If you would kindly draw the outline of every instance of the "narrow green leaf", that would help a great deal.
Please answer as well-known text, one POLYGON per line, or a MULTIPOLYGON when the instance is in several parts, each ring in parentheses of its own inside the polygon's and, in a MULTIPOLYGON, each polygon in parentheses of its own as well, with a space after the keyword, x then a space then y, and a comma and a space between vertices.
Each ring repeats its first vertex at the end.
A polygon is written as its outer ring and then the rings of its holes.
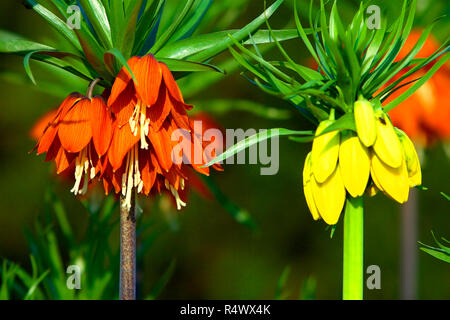
POLYGON ((50 270, 46 270, 29 288, 27 293, 24 298, 24 300, 28 300, 33 297, 34 293, 36 292, 37 288, 39 285, 50 272, 50 270))
POLYGON ((126 23, 121 31, 120 29, 120 43, 116 46, 123 54, 125 58, 130 58, 132 54, 134 44, 136 40, 136 27, 139 15, 143 0, 133 0, 128 2, 128 6, 125 15, 126 23))
POLYGON ((408 98, 427 81, 431 78, 438 69, 447 62, 450 57, 450 54, 446 54, 446 55, 442 57, 439 61, 435 63, 431 69, 419 80, 403 93, 384 107, 385 112, 387 112, 391 110, 399 104, 406 100, 408 98))
POLYGON ((425 252, 434 257, 445 262, 450 263, 450 254, 442 250, 440 250, 436 248, 431 248, 421 247, 420 249, 425 252))
POLYGON ((96 33, 104 47, 108 49, 112 47, 112 42, 111 31, 109 22, 104 6, 100 0, 79 0, 86 14, 96 33))
POLYGON ((35 53, 39 51, 32 51, 25 55, 25 56, 23 60, 23 64, 26 72, 28 76, 34 85, 37 85, 34 77, 31 70, 29 63, 30 57, 35 53))
POLYGON ((346 113, 322 131, 320 135, 322 135, 329 132, 339 130, 351 130, 355 132, 356 132, 356 127, 354 119, 354 114, 352 113, 346 113))
POLYGON ((152 47, 149 52, 154 54, 158 52, 167 42, 171 37, 183 21, 196 0, 186 0, 186 3, 183 9, 180 14, 177 18, 170 26, 159 38, 152 47))
POLYGON ((258 228, 256 223, 252 218, 248 211, 240 207, 235 204, 223 193, 215 182, 212 177, 201 175, 200 176, 205 182, 217 201, 236 222, 248 228, 252 231, 257 231, 258 228))
POLYGON ((123 56, 121 52, 116 48, 112 48, 105 53, 104 58, 105 61, 110 61, 110 59, 106 56, 110 55, 115 57, 122 65, 123 66, 125 66, 130 73, 130 74, 137 85, 137 81, 131 69, 127 63, 127 61, 123 56))
POLYGON ((250 100, 232 99, 215 99, 211 100, 207 100, 193 101, 192 103, 196 107, 190 112, 205 111, 212 114, 220 115, 238 111, 251 113, 252 114, 263 118, 275 120, 286 120, 292 117, 292 111, 273 107, 250 100))
MULTIPOLYGON (((285 0, 277 0, 259 16, 240 30, 233 34, 233 38, 237 41, 241 41, 247 38, 249 34, 251 34, 257 30, 264 22, 267 19, 272 15, 283 2, 285 0)), ((200 52, 190 57, 190 60, 195 61, 204 61, 216 55, 225 50, 231 45, 232 41, 231 39, 226 39, 225 41, 216 43, 216 45, 200 52)))
POLYGON ((199 24, 209 8, 213 1, 214 0, 199 0, 197 6, 191 10, 192 14, 186 18, 187 21, 182 23, 173 35, 171 36, 170 41, 175 41, 181 38, 185 38, 191 36, 194 31, 199 24))
MULTIPOLYGON (((235 35, 239 30, 233 29, 234 30, 229 30, 200 35, 170 43, 163 47, 156 55, 158 57, 164 57, 180 59, 187 58, 204 51, 212 49, 219 44, 230 40, 228 35, 232 35, 236 39, 235 35)), ((265 44, 272 43, 273 39, 268 30, 258 30, 252 35, 253 41, 257 44, 265 44)), ((283 41, 293 39, 297 37, 297 33, 296 30, 273 30, 273 34, 277 37, 278 41, 283 41)), ((244 45, 248 45, 252 42, 249 40, 243 42, 244 45)), ((196 61, 202 61, 197 59, 196 59, 196 61)))
POLYGON ((81 52, 81 46, 73 30, 70 29, 65 22, 64 22, 54 14, 43 6, 34 0, 24 0, 26 4, 32 8, 35 11, 43 18, 47 21, 47 23, 51 26, 61 34, 77 49, 81 52))
POLYGON ((175 270, 176 265, 176 261, 174 258, 162 276, 153 287, 148 295, 145 300, 153 300, 157 298, 165 287, 171 278, 175 270))
POLYGON ((301 24, 297 9, 297 1, 294 1, 294 7, 295 21, 299 34, 305 45, 319 66, 320 62, 318 57, 311 43, 308 38, 304 29, 301 24))
POLYGON ((285 289, 287 281, 287 280, 291 271, 291 270, 290 266, 286 266, 283 270, 281 275, 278 281, 274 299, 277 300, 282 300, 286 297, 286 293, 284 292, 286 288, 285 289))
POLYGON ((164 62, 169 68, 173 72, 188 72, 207 71, 211 72, 211 71, 220 73, 224 74, 225 72, 218 67, 206 63, 194 62, 182 60, 166 58, 159 58, 159 61, 164 62))
POLYGON ((51 51, 56 49, 49 46, 43 44, 28 40, 21 36, 4 30, 0 30, 0 52, 3 53, 19 53, 17 54, 33 51, 51 51))
POLYGON ((266 131, 260 132, 244 139, 239 142, 231 147, 221 154, 216 157, 203 167, 208 167, 214 164, 221 162, 226 159, 253 145, 265 140, 273 138, 273 137, 289 135, 311 135, 315 134, 311 131, 298 131, 281 128, 273 128, 266 131))

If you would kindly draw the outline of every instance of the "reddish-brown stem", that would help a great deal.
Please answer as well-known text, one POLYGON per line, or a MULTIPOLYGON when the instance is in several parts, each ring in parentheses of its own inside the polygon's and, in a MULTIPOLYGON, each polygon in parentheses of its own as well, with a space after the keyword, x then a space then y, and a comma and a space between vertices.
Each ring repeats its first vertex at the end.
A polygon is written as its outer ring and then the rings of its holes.
POLYGON ((102 79, 97 78, 91 82, 87 90, 86 96, 90 99, 92 99, 93 91, 95 87, 101 80, 102 79))
POLYGON ((131 207, 129 210, 125 205, 125 197, 121 195, 120 202, 120 291, 119 296, 120 300, 136 300, 136 230, 135 207, 135 192, 132 190, 131 203, 131 207))

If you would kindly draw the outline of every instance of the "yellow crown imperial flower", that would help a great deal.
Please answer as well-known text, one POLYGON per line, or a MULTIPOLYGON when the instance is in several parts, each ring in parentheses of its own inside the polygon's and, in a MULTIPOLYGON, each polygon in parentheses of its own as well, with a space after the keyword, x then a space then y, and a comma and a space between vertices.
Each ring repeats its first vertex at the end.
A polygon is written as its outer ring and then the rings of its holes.
MULTIPOLYGON (((331 226, 337 223, 345 203, 348 191, 348 197, 356 198, 366 194, 373 197, 379 190, 399 203, 407 202, 409 194, 409 188, 421 184, 421 171, 419 158, 412 142, 404 132, 394 127, 386 113, 379 109, 374 111, 370 102, 361 99, 355 103, 355 116, 356 132, 348 129, 335 130, 323 133, 335 120, 328 120, 322 121, 317 128, 311 151, 306 157, 303 172, 303 188, 306 201, 314 220, 322 219, 331 226), (364 126, 373 126, 374 130, 365 128, 364 126)), ((333 113, 329 118, 335 118, 333 113)))
POLYGON ((369 179, 370 171, 370 158, 368 149, 362 144, 357 136, 351 132, 343 132, 339 152, 339 165, 341 172, 342 179, 346 189, 352 197, 357 197, 364 194, 369 179))
POLYGON ((379 159, 380 159, 387 165, 393 168, 398 168, 402 165, 403 157, 403 153, 399 138, 396 133, 392 124, 387 116, 382 110, 378 110, 375 115, 376 115, 377 136, 373 148, 374 150, 379 159))
POLYGON ((375 142, 377 134, 375 116, 372 104, 368 101, 362 98, 354 103, 354 113, 355 123, 358 135, 360 139, 364 146, 368 147, 372 146, 375 142))
POLYGON ((336 167, 339 153, 340 134, 339 131, 333 131, 320 135, 332 122, 331 120, 324 120, 319 125, 316 131, 316 136, 313 142, 311 158, 312 166, 312 172, 317 182, 322 183, 334 172, 336 167))

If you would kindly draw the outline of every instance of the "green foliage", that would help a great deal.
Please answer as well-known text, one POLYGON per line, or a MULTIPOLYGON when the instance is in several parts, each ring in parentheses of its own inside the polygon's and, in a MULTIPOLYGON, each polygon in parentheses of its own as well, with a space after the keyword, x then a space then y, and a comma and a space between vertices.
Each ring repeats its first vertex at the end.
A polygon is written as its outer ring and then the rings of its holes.
POLYGON ((251 217, 248 211, 245 210, 235 204, 221 191, 219 187, 215 182, 212 177, 202 175, 200 176, 205 182, 207 186, 214 196, 217 201, 236 222, 248 228, 252 231, 257 231, 257 226, 255 222, 251 217))
MULTIPOLYGON (((408 90, 385 107, 387 111, 406 99, 437 71, 448 59, 448 39, 432 56, 419 60, 413 59, 424 44, 432 29, 438 20, 427 27, 409 54, 399 61, 394 62, 407 39, 413 25, 416 1, 405 0, 399 17, 388 27, 384 18, 379 29, 369 29, 366 24, 365 13, 366 6, 363 1, 350 24, 344 26, 335 1, 327 18, 324 2, 320 0, 320 9, 313 18, 313 12, 310 12, 310 25, 313 30, 312 41, 307 37, 308 30, 304 29, 295 8, 294 15, 298 33, 318 66, 317 70, 296 64, 277 40, 276 34, 272 33, 276 44, 286 61, 267 62, 259 53, 256 47, 254 53, 235 42, 236 49, 230 49, 235 58, 249 71, 255 76, 254 82, 263 90, 279 96, 292 102, 306 117, 314 122, 326 119, 331 110, 335 109, 338 117, 347 112, 351 112, 353 103, 360 95, 369 98, 376 98, 382 101, 395 92, 404 79, 422 68, 431 64, 439 57, 442 57, 431 69, 408 90), (378 91, 400 71, 406 68, 410 68, 409 72, 380 92, 378 91), (292 77, 287 71, 296 71, 292 77)), ((267 21, 269 31, 271 27, 267 21)))
MULTIPOLYGON (((84 14, 79 29, 71 29, 66 22, 71 16, 66 9, 73 1, 65 0, 50 0, 55 12, 34 0, 25 0, 26 5, 39 15, 60 35, 65 39, 65 43, 50 46, 28 40, 23 37, 4 31, 0 31, 0 52, 13 54, 24 55, 24 67, 31 80, 35 83, 29 64, 30 59, 44 62, 63 69, 86 80, 94 79, 99 77, 103 79, 102 85, 106 87, 111 85, 117 73, 131 56, 140 56, 150 53, 155 54, 160 60, 169 62, 172 71, 183 72, 176 77, 184 76, 192 72, 205 71, 221 72, 220 68, 204 63, 226 50, 231 41, 227 35, 231 34, 239 41, 246 41, 253 33, 260 43, 272 42, 267 31, 257 31, 267 17, 271 16, 284 0, 277 0, 262 14, 240 30, 228 30, 206 34, 194 35, 203 18, 207 16, 210 21, 221 13, 216 11, 215 16, 205 15, 212 4, 212 0, 186 0, 183 7, 177 14, 167 14, 166 9, 170 13, 173 6, 166 6, 166 0, 155 0, 151 1, 137 0, 126 1, 122 0, 113 1, 83 0, 78 3, 84 14)), ((293 30, 274 31, 283 39, 289 39, 296 36, 293 30)))
MULTIPOLYGON (((288 289, 288 280, 291 274, 291 266, 286 266, 283 270, 280 277, 278 281, 275 295, 274 300, 285 300, 290 298, 291 293, 288 289)), ((301 284, 300 291, 298 298, 300 300, 314 300, 316 296, 316 289, 317 283, 316 278, 312 276, 309 276, 303 280, 301 284)))
MULTIPOLYGON (((26 230, 26 235, 30 251, 31 273, 26 268, 3 259, 0 282, 0 299, 79 299, 83 300, 100 299, 117 299, 118 283, 113 280, 119 278, 119 249, 117 245, 111 245, 111 238, 117 230, 118 218, 118 211, 117 202, 111 197, 107 197, 101 205, 95 205, 87 200, 82 201, 89 216, 84 235, 78 240, 73 231, 63 204, 49 188, 46 193, 45 211, 35 223, 34 230, 26 230), (65 268, 70 265, 78 265, 81 270, 81 289, 68 289, 66 282, 69 275, 65 268)), ((143 224, 140 218, 138 222, 138 235, 145 233, 146 237, 143 241, 143 247, 148 249, 161 233, 154 225, 152 221, 143 224)), ((153 299, 158 297, 170 279, 176 266, 174 259, 166 271, 154 285, 147 297, 153 299)), ((141 259, 145 251, 139 250, 137 259, 141 259)))
MULTIPOLYGON (((434 257, 445 262, 450 263, 450 247, 445 246, 440 242, 437 240, 433 232, 432 231, 432 235, 434 240, 438 247, 434 247, 429 245, 424 244, 420 242, 418 243, 421 245, 420 249, 425 252, 434 257)), ((446 244, 450 244, 450 241, 442 237, 441 240, 445 242, 446 244)))
MULTIPOLYGON (((361 96, 373 101, 378 105, 404 84, 402 81, 424 67, 434 64, 415 84, 384 107, 387 112, 406 99, 431 77, 450 58, 448 40, 433 54, 425 59, 413 59, 423 46, 438 19, 428 26, 410 52, 404 58, 394 62, 410 34, 414 20, 416 0, 404 0, 401 13, 388 28, 386 19, 382 19, 380 28, 369 29, 365 16, 367 3, 363 1, 351 22, 345 26, 341 19, 335 0, 328 18, 324 2, 320 0, 320 10, 313 10, 313 1, 310 2, 309 22, 311 29, 305 29, 299 19, 295 0, 294 5, 294 18, 298 34, 318 66, 317 70, 297 64, 281 45, 266 18, 268 30, 285 61, 267 61, 262 55, 256 42, 250 37, 254 48, 252 52, 231 35, 235 48, 230 47, 231 55, 254 77, 245 76, 263 91, 277 96, 292 103, 302 115, 316 125, 322 120, 329 119, 331 114, 336 121, 325 132, 348 129, 355 131, 353 112, 353 103, 361 96), (410 68, 403 76, 382 90, 384 85, 405 68, 410 68), (312 29, 312 40, 308 36, 312 29)), ((221 159, 247 147, 244 143, 232 147, 215 159, 221 159)), ((293 140, 308 143, 309 139, 289 137, 293 140)))

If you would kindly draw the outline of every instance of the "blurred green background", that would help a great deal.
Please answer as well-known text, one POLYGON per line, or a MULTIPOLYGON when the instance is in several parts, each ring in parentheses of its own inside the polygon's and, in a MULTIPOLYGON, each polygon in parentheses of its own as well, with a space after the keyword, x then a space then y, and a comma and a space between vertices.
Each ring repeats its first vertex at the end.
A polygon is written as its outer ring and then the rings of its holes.
MULTIPOLYGON (((297 143, 280 138, 280 170, 275 176, 260 176, 260 165, 227 165, 224 172, 214 173, 213 178, 222 191, 231 201, 247 211, 258 226, 254 231, 236 222, 217 201, 205 199, 192 192, 187 209, 180 212, 160 210, 160 200, 139 198, 139 204, 143 209, 142 224, 150 220, 156 230, 162 230, 143 254, 143 261, 139 275, 141 291, 146 293, 162 275, 171 261, 176 258, 174 273, 159 298, 177 299, 274 299, 279 279, 286 266, 290 266, 290 272, 286 282, 287 299, 297 299, 305 279, 315 279, 317 285, 315 295, 316 299, 339 299, 341 294, 342 246, 342 224, 338 225, 333 238, 323 222, 314 222, 307 208, 302 191, 301 174, 304 158, 312 145, 297 143)), ((53 167, 29 151, 35 146, 28 133, 35 121, 47 111, 59 105, 62 96, 76 90, 84 90, 87 84, 66 75, 62 78, 75 87, 68 91, 55 75, 35 62, 30 63, 38 84, 54 81, 54 88, 40 89, 10 74, 11 69, 25 75, 21 57, 1 55, 0 70, 0 95, 3 101, 0 110, 0 195, 1 202, 0 225, 0 256, 29 268, 29 251, 23 228, 30 227, 43 215, 45 192, 52 188, 66 208, 77 239, 83 239, 89 218, 88 210, 69 192, 69 185, 54 178, 53 167)), ((365 229, 365 265, 378 265, 381 269, 381 290, 364 290, 367 299, 398 299, 400 289, 400 206, 381 195, 366 200, 365 229)), ((208 111, 208 99, 246 99, 279 109, 292 111, 292 116, 286 120, 266 119, 247 112, 210 113, 223 128, 267 128, 278 127, 309 130, 313 128, 289 104, 263 93, 235 71, 219 82, 192 95, 187 94, 187 102, 197 104, 201 110, 208 111)), ((418 240, 432 244, 431 229, 439 236, 450 237, 449 203, 438 192, 443 191, 450 195, 449 172, 449 160, 442 145, 438 144, 425 151, 423 169, 423 184, 430 190, 418 191, 420 210, 418 240)), ((54 37, 53 31, 35 14, 16 1, 0 1, 0 28, 12 31, 41 42, 54 37)), ((450 299, 449 265, 418 250, 419 262, 418 299, 450 299)), ((218 22, 205 23, 202 27, 205 31, 242 27, 264 10, 264 2, 259 0, 245 1, 219 1, 230 5, 218 22)), ((270 20, 272 27, 280 28, 293 25, 292 1, 287 1, 270 20)), ((418 22, 424 25, 449 10, 447 1, 436 1, 442 5, 433 7, 435 12, 419 12, 418 22)), ((291 40, 284 45, 297 61, 306 61, 307 54, 300 40, 291 40)), ((437 28, 436 36, 441 40, 448 35, 448 19, 437 28)), ((359 1, 341 1, 344 15, 353 15, 351 10, 359 1)), ((119 236, 117 227, 109 240, 117 250, 119 236)), ((189 85, 189 79, 180 81, 181 90, 189 85)), ((381 6, 392 6, 393 1, 378 1, 381 6)), ((310 1, 299 1, 302 9, 310 1)), ((230 56, 226 52, 218 61, 230 56)), ((102 199, 98 193, 93 199, 102 199)), ((220 5, 215 0, 212 7, 220 5)), ((271 54, 278 56, 275 49, 271 54)))

